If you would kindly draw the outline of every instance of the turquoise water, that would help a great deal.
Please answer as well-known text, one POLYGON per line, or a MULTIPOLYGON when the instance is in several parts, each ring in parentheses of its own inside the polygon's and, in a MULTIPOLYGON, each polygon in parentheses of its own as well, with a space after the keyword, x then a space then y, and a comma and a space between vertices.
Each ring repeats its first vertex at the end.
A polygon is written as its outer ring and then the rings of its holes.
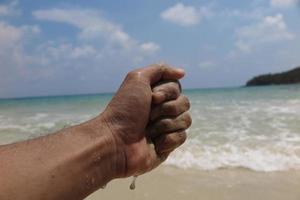
MULTIPOLYGON (((171 157, 167 160, 166 164, 176 166, 180 168, 193 168, 203 170, 213 170, 223 168, 246 168, 251 170, 268 172, 273 171, 282 171, 294 169, 300 169, 300 85, 258 87, 244 88, 207 89, 189 90, 184 92, 190 99, 192 107, 191 112, 193 120, 193 125, 188 131, 189 139, 182 147, 175 151, 171 157)), ((99 95, 67 96, 0 100, 0 144, 4 144, 35 137, 53 132, 62 128, 88 120, 100 113, 111 98, 112 94, 103 94, 99 95)))

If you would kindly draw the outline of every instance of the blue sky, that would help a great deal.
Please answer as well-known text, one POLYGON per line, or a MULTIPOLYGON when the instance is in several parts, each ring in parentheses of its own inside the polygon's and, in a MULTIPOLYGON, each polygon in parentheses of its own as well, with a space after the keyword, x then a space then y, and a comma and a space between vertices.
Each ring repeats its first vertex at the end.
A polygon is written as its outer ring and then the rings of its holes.
POLYGON ((127 72, 137 67, 164 61, 176 66, 184 68, 188 74, 183 81, 184 88, 230 87, 243 85, 252 76, 262 73, 283 71, 300 65, 300 19, 300 10, 297 0, 264 0, 242 1, 200 0, 172 1, 134 0, 126 1, 122 0, 106 1, 102 0, 76 1, 41 0, 37 1, 29 0, 0 1, 0 98, 13 97, 111 92, 116 90, 127 72))

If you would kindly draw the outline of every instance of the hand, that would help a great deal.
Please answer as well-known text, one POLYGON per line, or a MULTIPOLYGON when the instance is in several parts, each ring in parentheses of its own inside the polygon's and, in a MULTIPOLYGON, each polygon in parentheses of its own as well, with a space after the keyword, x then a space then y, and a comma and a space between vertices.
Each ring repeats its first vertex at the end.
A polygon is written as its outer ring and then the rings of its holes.
POLYGON ((126 177, 141 174, 151 170, 161 163, 174 148, 185 139, 185 135, 184 130, 190 126, 191 122, 190 116, 185 112, 188 108, 188 106, 176 109, 177 105, 187 101, 185 97, 179 96, 179 93, 172 98, 177 99, 163 104, 162 101, 169 100, 166 94, 157 93, 163 89, 154 89, 154 94, 151 88, 160 82, 168 80, 177 80, 183 77, 184 73, 182 70, 160 65, 153 65, 148 67, 135 70, 129 73, 122 84, 120 88, 100 117, 109 128, 114 141, 116 152, 119 155, 115 162, 117 171, 115 177, 126 177), (168 116, 174 115, 174 118, 161 119, 153 122, 147 127, 150 117, 154 120, 164 115, 166 112, 168 116), (151 113, 152 99, 154 103, 161 103, 153 107, 151 113), (162 108, 163 112, 158 111, 162 108), (151 143, 154 143, 154 149, 151 143), (167 135, 164 133, 172 133, 167 135))
POLYGON ((185 142, 187 136, 185 131, 191 124, 191 118, 188 112, 190 105, 189 101, 187 97, 181 94, 181 86, 179 81, 169 81, 165 82, 161 82, 153 88, 153 106, 151 110, 150 117, 150 123, 148 126, 147 131, 155 145, 155 149, 158 156, 160 157, 161 161, 164 161, 172 151, 185 142))

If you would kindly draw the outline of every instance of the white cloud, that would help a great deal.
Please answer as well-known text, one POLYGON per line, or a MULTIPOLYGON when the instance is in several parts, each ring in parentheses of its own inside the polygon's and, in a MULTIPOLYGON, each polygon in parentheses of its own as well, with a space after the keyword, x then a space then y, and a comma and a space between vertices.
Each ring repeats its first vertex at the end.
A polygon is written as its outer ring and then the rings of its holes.
POLYGON ((83 39, 94 39, 100 36, 105 38, 112 42, 114 42, 126 48, 126 47, 130 46, 133 42, 129 35, 123 31, 120 27, 114 24, 99 16, 95 11, 87 10, 78 10, 52 9, 50 10, 41 10, 33 12, 33 14, 37 19, 53 21, 71 24, 72 25, 80 29, 81 31, 79 36, 83 39))
POLYGON ((237 30, 236 33, 237 40, 236 45, 240 50, 247 52, 251 51, 253 48, 263 44, 265 44, 294 39, 294 35, 288 29, 282 15, 278 14, 274 16, 269 16, 265 17, 260 21, 258 23, 247 26, 242 27, 237 30))
POLYGON ((84 46, 80 46, 73 48, 73 50, 70 55, 75 58, 88 57, 89 57, 96 54, 97 52, 97 51, 93 46, 87 45, 82 45, 84 46))
POLYGON ((0 47, 4 47, 6 48, 12 46, 10 45, 15 45, 15 43, 19 42, 23 34, 23 32, 21 28, 18 28, 10 25, 2 21, 2 23, 0 20, 0 47))
POLYGON ((83 59, 85 58, 90 59, 94 56, 97 56, 98 52, 98 50, 93 47, 94 46, 84 44, 82 45, 73 45, 70 43, 63 42, 59 43, 55 42, 48 42, 44 44, 43 44, 38 47, 38 51, 44 52, 43 53, 39 55, 43 55, 45 59, 43 60, 49 60, 49 62, 53 61, 72 60, 79 59, 83 59))
POLYGON ((271 0, 270 3, 272 6, 276 7, 285 8, 295 6, 298 2, 298 0, 271 0))
POLYGON ((149 42, 141 44, 142 51, 143 50, 146 52, 153 53, 159 50, 160 48, 160 46, 152 42, 149 42))
POLYGON ((34 37, 41 32, 38 26, 25 25, 16 26, 0 19, 0 73, 1 75, 0 84, 5 90, 0 88, 0 97, 8 96, 23 95, 57 94, 58 90, 71 91, 77 91, 76 85, 81 84, 81 91, 89 90, 88 86, 96 82, 106 81, 105 84, 100 85, 100 90, 107 90, 106 85, 112 83, 110 78, 117 71, 126 72, 134 66, 140 65, 144 62, 150 62, 155 54, 160 48, 155 42, 141 42, 133 38, 118 25, 109 21, 101 16, 94 10, 50 9, 52 10, 41 10, 33 13, 37 19, 66 23, 78 28, 78 35, 62 35, 59 39, 44 41, 40 43, 34 37), (23 90, 25 87, 32 93, 30 94, 23 90), (61 90, 61 84, 58 83, 64 83, 61 90), (44 87, 49 88, 46 92, 44 87), (89 77, 87 80, 83 77, 89 77))
POLYGON ((267 8, 262 7, 258 7, 252 10, 248 10, 230 9, 225 9, 219 12, 220 16, 223 17, 232 17, 240 19, 240 18, 245 19, 259 19, 266 15, 269 11, 269 9, 267 8))
MULTIPOLYGON (((35 59, 30 56, 25 52, 24 47, 25 44, 40 32, 38 26, 15 26, 3 21, 0 21, 0 71, 1 77, 0 81, 0 85, 4 88, 9 92, 11 87, 15 86, 14 82, 17 80, 23 80, 28 74, 30 70, 25 69, 25 66, 30 65, 35 59)), ((27 76, 30 77, 37 77, 35 76, 27 76)))
POLYGON ((8 7, 3 5, 0 5, 0 16, 7 15, 9 14, 8 7))
POLYGON ((216 63, 213 61, 208 60, 206 61, 200 62, 199 67, 202 69, 210 69, 216 67, 216 63))
MULTIPOLYGON (((80 29, 79 38, 85 40, 91 40, 104 39, 106 42, 119 47, 125 50, 134 50, 132 49, 143 51, 147 50, 136 40, 132 38, 129 34, 122 30, 121 26, 118 25, 106 19, 99 15, 97 11, 93 10, 66 9, 65 9, 52 9, 48 10, 41 10, 33 12, 33 14, 37 19, 53 21, 70 24, 80 29)), ((147 48, 153 53, 159 49, 157 44, 150 42, 152 48, 147 48)))
POLYGON ((167 21, 183 26, 191 26, 195 25, 199 23, 203 17, 208 17, 213 15, 212 11, 207 7, 202 7, 198 9, 196 7, 190 6, 185 6, 185 5, 181 3, 177 3, 177 4, 169 8, 161 13, 161 18, 167 21))
POLYGON ((18 14, 19 12, 16 8, 17 4, 18 6, 18 1, 14 0, 16 1, 11 1, 9 4, 5 5, 0 5, 0 16, 8 16, 18 14))
POLYGON ((18 48, 24 40, 25 42, 26 38, 28 38, 39 33, 40 31, 39 27, 35 26, 23 26, 17 27, 9 24, 3 21, 0 21, 0 53, 9 53, 8 49, 12 48, 13 49, 18 48))

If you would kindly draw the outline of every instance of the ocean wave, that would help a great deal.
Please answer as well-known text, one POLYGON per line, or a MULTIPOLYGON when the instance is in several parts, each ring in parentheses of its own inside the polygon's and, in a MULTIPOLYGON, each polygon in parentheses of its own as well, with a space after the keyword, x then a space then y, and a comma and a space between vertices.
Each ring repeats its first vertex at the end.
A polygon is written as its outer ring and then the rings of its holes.
POLYGON ((300 170, 300 100, 296 99, 292 99, 288 100, 284 99, 277 100, 271 99, 267 100, 263 99, 233 99, 228 97, 223 100, 210 99, 197 100, 202 96, 197 96, 192 103, 192 108, 191 112, 193 120, 193 124, 188 132, 189 138, 185 145, 174 152, 165 163, 181 168, 191 168, 203 170, 214 170, 224 168, 243 168, 251 170, 265 172, 295 170, 300 170))
POLYGON ((44 119, 50 115, 46 113, 37 113, 33 116, 28 117, 28 120, 40 121, 40 120, 44 119))
POLYGON ((2 117, 0 121, 0 139, 4 141, 0 141, 1 144, 19 141, 37 137, 51 133, 59 130, 66 127, 81 123, 81 122, 86 121, 93 116, 89 114, 76 115, 70 114, 62 114, 38 113, 34 113, 36 114, 20 117, 10 116, 2 117), (8 138, 10 139, 3 139, 8 138))
POLYGON ((4 132, 2 133, 9 132, 18 132, 16 131, 27 133, 33 133, 45 130, 50 130, 56 127, 58 127, 58 124, 53 122, 44 122, 46 123, 32 124, 5 124, 0 125, 0 132, 4 132))
POLYGON ((254 147, 250 145, 246 146, 242 145, 230 144, 230 143, 222 145, 205 145, 195 141, 189 143, 178 149, 167 159, 166 164, 175 166, 179 168, 188 169, 190 168, 202 170, 215 170, 225 168, 244 168, 255 171, 266 172, 278 171, 295 170, 300 170, 300 145, 295 145, 284 143, 279 143, 275 145, 256 146, 254 147))

